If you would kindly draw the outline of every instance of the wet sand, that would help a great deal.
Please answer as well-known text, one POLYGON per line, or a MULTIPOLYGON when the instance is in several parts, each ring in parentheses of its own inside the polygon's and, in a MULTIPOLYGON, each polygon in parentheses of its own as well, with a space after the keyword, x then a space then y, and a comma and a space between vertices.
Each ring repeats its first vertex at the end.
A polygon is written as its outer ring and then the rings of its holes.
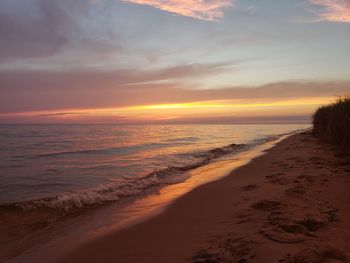
POLYGON ((163 213, 149 220, 99 238, 81 247, 59 262, 74 262, 240 262, 348 262, 350 254, 350 160, 336 156, 336 149, 315 139, 308 132, 291 136, 271 149, 264 155, 255 159, 250 163, 236 170, 224 178, 201 186, 179 198, 163 213))

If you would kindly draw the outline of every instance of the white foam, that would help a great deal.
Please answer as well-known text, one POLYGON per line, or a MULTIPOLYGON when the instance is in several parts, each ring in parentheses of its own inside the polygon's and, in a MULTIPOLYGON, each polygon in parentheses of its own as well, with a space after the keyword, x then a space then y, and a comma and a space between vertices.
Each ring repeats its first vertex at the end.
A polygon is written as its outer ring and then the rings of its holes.
POLYGON ((188 170, 207 164, 211 160, 216 159, 224 155, 232 153, 237 151, 246 150, 256 145, 275 140, 281 136, 269 136, 254 141, 251 145, 239 145, 233 144, 203 152, 198 154, 201 159, 192 165, 181 167, 171 167, 154 172, 147 176, 139 179, 125 178, 100 185, 94 188, 79 192, 64 193, 57 196, 57 197, 38 200, 17 204, 19 206, 26 210, 43 207, 57 209, 61 209, 65 211, 69 211, 81 208, 94 206, 105 203, 119 200, 122 197, 129 196, 133 196, 144 193, 150 188, 168 184, 174 184, 186 181, 189 177, 188 170))
POLYGON ((162 171, 156 172, 146 177, 139 179, 135 179, 121 180, 101 185, 83 192, 63 193, 54 198, 38 200, 17 204, 25 210, 47 207, 45 208, 61 209, 65 211, 70 211, 76 209, 82 208, 119 200, 121 197, 138 195, 143 193, 151 187, 169 184, 173 184, 183 182, 189 178, 188 173, 174 169, 168 169, 166 174, 162 171))

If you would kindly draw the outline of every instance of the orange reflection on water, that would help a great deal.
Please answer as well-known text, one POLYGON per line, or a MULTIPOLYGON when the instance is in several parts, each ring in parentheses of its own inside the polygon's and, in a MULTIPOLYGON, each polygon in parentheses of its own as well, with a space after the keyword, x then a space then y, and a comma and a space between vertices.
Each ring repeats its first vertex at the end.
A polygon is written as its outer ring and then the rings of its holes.
MULTIPOLYGON (((123 205, 117 204, 109 206, 102 216, 105 219, 102 225, 89 233, 89 238, 93 239, 140 222, 155 216, 162 212, 173 202, 178 198, 194 189, 195 188, 206 183, 214 181, 226 176, 239 167, 246 164, 255 158, 263 154, 265 150, 269 149, 279 141, 284 138, 261 145, 252 150, 233 155, 190 171, 189 174, 190 178, 186 181, 182 183, 170 185, 155 191, 153 191, 141 198, 134 199, 132 202, 123 205)), ((102 214, 98 213, 98 220, 102 214)))

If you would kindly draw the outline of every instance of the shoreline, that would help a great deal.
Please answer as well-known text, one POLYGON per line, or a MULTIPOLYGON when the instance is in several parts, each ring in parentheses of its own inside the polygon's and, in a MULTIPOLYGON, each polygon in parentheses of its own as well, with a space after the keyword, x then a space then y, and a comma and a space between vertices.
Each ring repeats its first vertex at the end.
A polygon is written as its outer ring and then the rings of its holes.
MULTIPOLYGON (((17 256, 8 258, 5 253, 3 259, 7 262, 15 263, 20 262, 36 262, 42 258, 49 258, 46 262, 56 262, 60 255, 64 255, 81 246, 86 243, 111 233, 147 220, 161 213, 173 202, 200 185, 208 183, 212 181, 219 180, 227 175, 234 170, 248 163, 256 157, 264 154, 265 150, 269 149, 282 140, 291 134, 286 134, 254 147, 251 149, 225 156, 204 166, 189 171, 189 179, 184 182, 177 184, 172 184, 146 193, 142 196, 126 198, 115 203, 89 210, 84 210, 75 215, 69 216, 42 228, 32 232, 30 224, 25 228, 31 231, 25 234, 25 239, 20 242, 19 248, 16 241, 2 247, 8 254, 17 256)), ((13 219, 11 224, 17 225, 20 223, 13 219)), ((3 235, 7 236, 4 230, 3 235)), ((19 225, 25 227, 26 224, 19 225)))
MULTIPOLYGON (((182 183, 188 180, 187 174, 194 170, 233 156, 245 152, 252 151, 271 142, 277 142, 286 137, 306 129, 297 129, 299 130, 274 135, 270 135, 244 143, 231 143, 206 149, 202 149, 192 152, 184 152, 181 154, 189 154, 194 157, 198 158, 189 163, 174 165, 169 164, 163 168, 156 168, 150 172, 139 177, 123 176, 122 179, 126 179, 127 181, 101 183, 97 185, 77 190, 56 192, 56 195, 49 195, 41 197, 36 197, 31 199, 6 201, 0 203, 0 209, 10 210, 21 210, 25 211, 36 210, 61 210, 67 214, 75 212, 84 209, 89 209, 110 204, 125 198, 136 196, 153 189, 165 187, 167 185, 182 183), (113 192, 118 192, 118 194, 113 195, 113 192), (170 176, 174 175, 175 179, 170 176)), ((59 156, 79 152, 91 151, 89 150, 78 150, 76 151, 65 151, 35 155, 35 157, 59 156)))
POLYGON ((350 184, 350 165, 339 165, 339 158, 334 156, 334 147, 320 142, 308 133, 303 132, 289 137, 272 148, 265 154, 254 159, 248 164, 237 169, 227 176, 219 180, 202 185, 187 193, 173 202, 162 214, 148 220, 101 237, 79 248, 63 258, 60 262, 133 262, 294 262, 298 259, 308 262, 347 262, 350 256, 350 212, 345 208, 350 206, 350 197, 348 191, 350 184))

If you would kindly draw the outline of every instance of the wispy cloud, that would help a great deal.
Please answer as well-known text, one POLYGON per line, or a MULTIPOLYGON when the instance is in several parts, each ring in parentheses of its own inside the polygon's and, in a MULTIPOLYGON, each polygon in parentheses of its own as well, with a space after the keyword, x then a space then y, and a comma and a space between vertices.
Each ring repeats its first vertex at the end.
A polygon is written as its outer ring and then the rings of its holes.
POLYGON ((59 112, 55 113, 41 114, 38 115, 41 116, 47 117, 52 116, 64 116, 77 115, 77 113, 75 112, 59 112))
MULTIPOLYGON (((76 109, 88 109, 133 107, 139 105, 161 105, 190 103, 194 102, 213 101, 234 100, 238 103, 250 101, 254 103, 262 103, 279 100, 321 97, 329 98, 335 95, 341 95, 350 93, 350 82, 288 82, 274 83, 260 87, 244 86, 235 86, 222 88, 216 87, 204 89, 198 89, 195 83, 188 82, 188 80, 221 74, 231 68, 231 64, 226 62, 208 64, 186 65, 176 67, 147 70, 126 69, 107 72, 85 71, 54 72, 28 71, 0 72, 0 114, 20 112, 46 111, 41 114, 56 113, 74 113, 76 109)), ((61 117, 67 117, 71 115, 61 115, 61 117)))
MULTIPOLYGON (((78 70, 64 71, 40 71, 36 70, 22 71, 17 70, 13 71, 0 71, 0 112, 5 111, 16 111, 20 109, 29 110, 34 106, 38 106, 39 110, 47 108, 59 108, 63 105, 61 100, 72 103, 67 105, 76 105, 79 101, 83 102, 89 97, 98 105, 109 104, 106 99, 111 98, 111 105, 115 104, 116 100, 123 104, 127 102, 132 98, 139 100, 134 104, 143 104, 144 96, 149 96, 153 98, 154 94, 147 89, 150 87, 154 88, 163 85, 168 88, 175 85, 185 85, 186 80, 218 75, 222 73, 234 72, 239 63, 232 61, 225 61, 214 63, 207 63, 187 64, 170 67, 151 69, 146 69, 128 68, 109 71, 78 70), (134 95, 125 97, 124 90, 128 90, 134 95), (106 92, 111 92, 115 95, 99 97, 106 92), (25 106, 20 102, 21 98, 27 101, 25 106), (51 96, 55 97, 54 101, 46 99, 51 96), (44 100, 40 99, 43 94, 48 97, 44 100), (27 96, 33 96, 34 101, 30 101, 27 96), (146 93, 139 92, 144 89, 148 90, 146 93), (14 99, 16 103, 8 99, 10 98, 14 99), (90 97, 90 92, 95 94, 90 97), (57 96, 63 96, 59 100, 57 96), (83 100, 81 96, 86 97, 83 100)), ((171 94, 172 90, 167 90, 170 94, 170 98, 176 94, 171 94)), ((165 91, 165 87, 161 86, 161 90, 165 91)))
POLYGON ((219 19, 219 18, 223 17, 223 9, 232 5, 235 0, 124 0, 122 1, 143 5, 147 5, 163 10, 180 15, 194 18, 204 20, 214 21, 219 19))
POLYGON ((322 9, 318 12, 317 13, 317 17, 318 15, 320 21, 341 22, 350 22, 350 1, 348 0, 309 0, 310 3, 322 7, 322 9))
MULTIPOLYGON (((61 89, 55 88, 54 92, 47 92, 48 83, 38 82, 32 87, 25 86, 20 92, 13 89, 2 92, 0 99, 0 123, 23 122, 62 122, 105 123, 109 122, 124 123, 162 122, 167 123, 221 123, 244 122, 282 122, 295 122, 308 120, 310 116, 319 105, 328 103, 338 95, 349 93, 349 81, 345 82, 284 82, 255 87, 230 87, 218 89, 202 89, 184 88, 182 84, 141 84, 106 87, 107 83, 95 84, 99 89, 86 89, 86 83, 80 83, 76 80, 72 83, 61 81, 61 89)), ((114 85, 114 80, 108 80, 114 85)), ((67 78, 61 77, 64 81, 67 78)))

